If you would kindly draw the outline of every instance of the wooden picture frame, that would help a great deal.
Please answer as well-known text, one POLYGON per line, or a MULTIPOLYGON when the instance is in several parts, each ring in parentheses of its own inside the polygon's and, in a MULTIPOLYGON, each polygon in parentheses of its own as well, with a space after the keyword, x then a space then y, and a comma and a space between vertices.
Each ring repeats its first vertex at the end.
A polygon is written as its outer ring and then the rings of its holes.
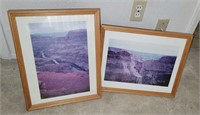
POLYGON ((186 34, 178 33, 155 31, 151 30, 137 29, 124 27, 120 27, 108 25, 102 25, 101 34, 101 49, 103 49, 101 53, 102 57, 101 73, 102 75, 102 91, 138 94, 140 94, 157 96, 174 97, 181 78, 182 71, 183 71, 186 58, 188 54, 192 39, 192 34, 186 34))
POLYGON ((12 10, 8 11, 9 20, 16 52, 17 59, 19 67, 25 100, 27 110, 32 110, 59 105, 83 101, 100 98, 101 96, 100 61, 100 9, 63 9, 58 10, 12 10))

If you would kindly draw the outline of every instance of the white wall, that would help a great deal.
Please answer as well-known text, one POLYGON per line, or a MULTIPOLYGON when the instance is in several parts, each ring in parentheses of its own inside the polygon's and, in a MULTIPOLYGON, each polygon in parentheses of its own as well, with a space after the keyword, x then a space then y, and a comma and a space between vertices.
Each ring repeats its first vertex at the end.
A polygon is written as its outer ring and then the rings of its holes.
POLYGON ((1 36, 0 43, 0 57, 4 59, 10 59, 15 56, 11 56, 11 53, 8 46, 7 42, 5 41, 6 39, 5 40, 4 35, 1 24, 0 22, 0 38, 1 36))
MULTIPOLYGON (((2 10, 2 19, 1 17, 3 27, 5 34, 5 38, 7 39, 10 49, 10 55, 7 50, 2 51, 8 53, 1 53, 2 57, 7 57, 3 54, 9 54, 11 58, 15 58, 15 53, 11 34, 8 20, 7 11, 11 9, 58 9, 81 8, 101 8, 101 18, 102 24, 107 24, 125 26, 150 29, 155 29, 157 22, 158 18, 169 18, 170 20, 169 24, 167 28, 167 31, 179 32, 184 33, 193 33, 196 25, 199 21, 200 16, 199 14, 200 0, 146 0, 148 1, 145 12, 144 17, 142 22, 133 22, 129 21, 130 17, 131 9, 133 4, 133 0, 0 0, 0 4, 2 5, 1 12, 2 10)), ((0 39, 4 38, 2 34, 0 34, 0 39)), ((5 45, 5 39, 3 43, 5 45)))
MULTIPOLYGON (((0 57, 4 59, 11 59, 12 58, 11 53, 9 49, 8 42, 6 40, 8 39, 5 39, 5 37, 2 24, 2 20, 0 20, 0 57)), ((2 19, 2 12, 4 11, 1 10, 2 6, 1 2, 0 4, 0 19, 2 19)))

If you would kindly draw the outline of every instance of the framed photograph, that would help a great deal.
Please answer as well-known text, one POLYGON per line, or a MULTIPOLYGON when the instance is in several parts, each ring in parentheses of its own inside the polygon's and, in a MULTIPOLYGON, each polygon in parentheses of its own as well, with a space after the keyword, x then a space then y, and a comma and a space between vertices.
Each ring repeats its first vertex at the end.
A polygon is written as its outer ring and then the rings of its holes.
POLYGON ((161 96, 174 97, 179 83, 184 66, 188 53, 192 39, 192 35, 188 34, 184 34, 176 33, 137 29, 121 27, 112 26, 106 25, 102 25, 102 31, 101 46, 103 50, 102 53, 102 72, 101 70, 102 78, 102 91, 118 92, 129 93, 150 95, 157 96, 161 96))
POLYGON ((16 53, 21 76, 27 110, 31 110, 43 108, 58 105, 69 103, 84 101, 92 99, 100 98, 101 94, 100 63, 100 9, 74 9, 72 10, 13 10, 8 12, 16 53))

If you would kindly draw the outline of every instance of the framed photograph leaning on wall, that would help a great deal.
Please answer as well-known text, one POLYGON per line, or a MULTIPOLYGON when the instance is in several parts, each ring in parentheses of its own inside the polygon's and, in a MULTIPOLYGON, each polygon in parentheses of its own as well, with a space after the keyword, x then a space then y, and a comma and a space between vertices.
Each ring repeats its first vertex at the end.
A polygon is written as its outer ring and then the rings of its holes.
POLYGON ((77 9, 72 10, 28 10, 8 11, 12 33, 18 61, 24 93, 27 110, 32 110, 63 104, 82 101, 93 99, 100 98, 101 94, 100 87, 101 86, 100 79, 100 23, 99 19, 100 11, 99 9, 77 9))
POLYGON ((128 93, 143 94, 148 95, 161 96, 174 97, 179 83, 184 66, 188 53, 192 39, 192 35, 188 34, 184 34, 167 32, 162 32, 156 31, 135 29, 122 27, 111 26, 107 25, 102 25, 102 35, 101 42, 103 51, 102 54, 103 55, 102 62, 102 83, 103 91, 119 92, 128 93))

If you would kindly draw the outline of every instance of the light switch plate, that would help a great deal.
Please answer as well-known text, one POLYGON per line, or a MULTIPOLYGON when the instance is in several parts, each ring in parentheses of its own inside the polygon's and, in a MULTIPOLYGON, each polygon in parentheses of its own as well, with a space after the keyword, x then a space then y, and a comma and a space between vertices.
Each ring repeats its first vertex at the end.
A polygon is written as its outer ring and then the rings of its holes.
POLYGON ((134 0, 132 9, 130 21, 142 21, 144 14, 146 8, 147 0, 134 0))
POLYGON ((168 25, 170 20, 168 19, 159 19, 157 23, 156 30, 161 31, 166 31, 166 29, 168 25))

